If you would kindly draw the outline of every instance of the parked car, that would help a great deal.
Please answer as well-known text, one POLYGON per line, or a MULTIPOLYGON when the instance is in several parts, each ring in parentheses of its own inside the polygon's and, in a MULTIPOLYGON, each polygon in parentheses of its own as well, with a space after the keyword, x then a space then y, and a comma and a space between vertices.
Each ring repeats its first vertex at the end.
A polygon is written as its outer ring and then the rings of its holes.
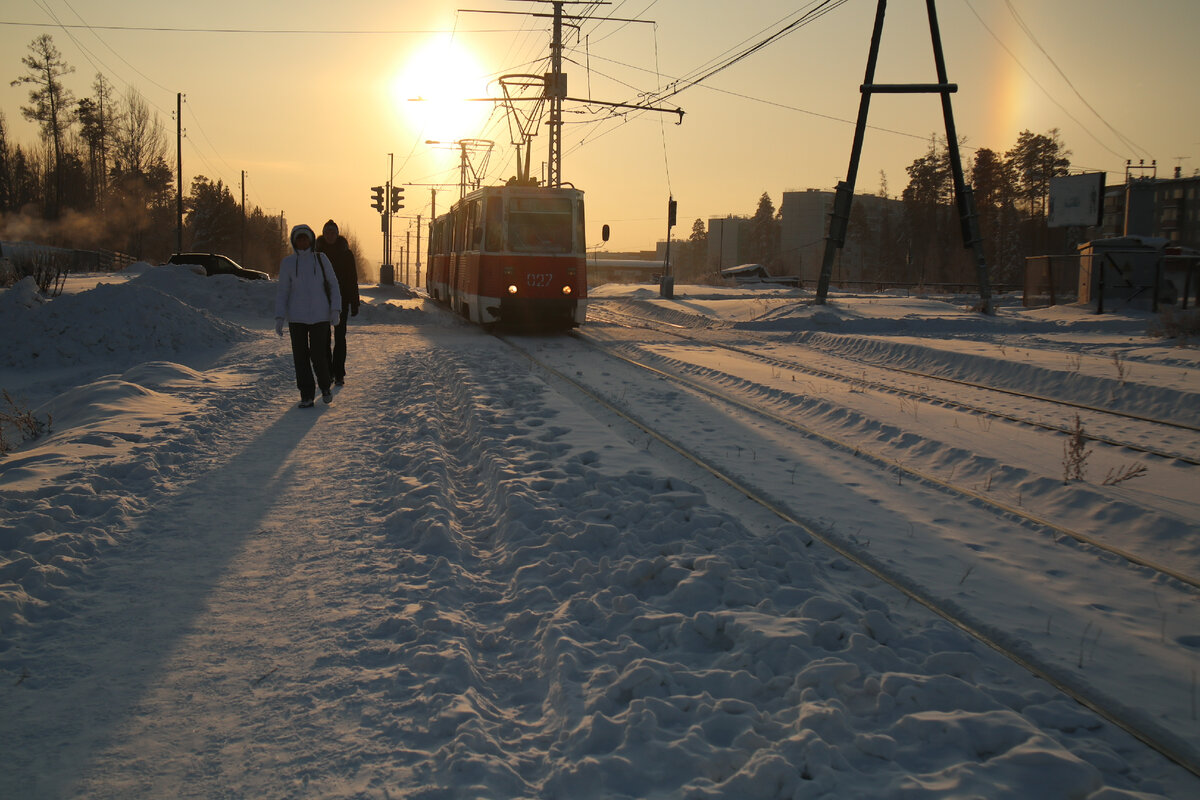
POLYGON ((192 253, 177 253, 170 256, 167 263, 176 264, 198 265, 203 267, 208 275, 230 274, 239 277, 252 280, 264 280, 269 279, 269 275, 261 271, 244 268, 228 257, 220 254, 190 252, 192 253))

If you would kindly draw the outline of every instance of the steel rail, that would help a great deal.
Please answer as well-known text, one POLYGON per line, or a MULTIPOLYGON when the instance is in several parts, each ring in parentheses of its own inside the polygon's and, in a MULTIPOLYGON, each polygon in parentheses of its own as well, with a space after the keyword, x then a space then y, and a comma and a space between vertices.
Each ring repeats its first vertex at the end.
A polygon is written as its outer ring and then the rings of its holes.
MULTIPOLYGON (((1060 433, 1075 434, 1074 430, 1067 427, 1025 418, 958 400, 936 396, 911 389, 858 378, 833 370, 818 368, 763 354, 731 344, 703 339, 691 335, 657 327, 660 323, 649 326, 659 332, 737 353, 775 365, 822 377, 849 382, 883 391, 899 394, 1039 428, 1060 433)), ((1144 422, 1200 432, 1200 427, 1108 409, 951 378, 896 367, 874 364, 874 368, 1011 396, 1144 422)), ((1163 458, 1200 466, 1200 458, 1122 441, 1084 431, 1082 435, 1085 439, 1115 447, 1132 450, 1163 458)), ((607 310, 600 313, 611 313, 649 322, 646 318, 607 310)), ((824 352, 810 345, 803 345, 819 352, 824 352)))
POLYGON ((573 332, 573 336, 611 357, 724 402, 746 412, 754 414, 805 436, 872 462, 882 468, 893 468, 926 484, 990 507, 1006 515, 1017 517, 1035 525, 1116 556, 1135 565, 1153 570, 1189 586, 1200 589, 1200 578, 1188 575, 1138 555, 1098 540, 1086 534, 1062 526, 1019 507, 1008 504, 968 488, 952 483, 920 470, 887 459, 817 430, 750 404, 694 380, 662 370, 615 351, 581 332, 573 332))

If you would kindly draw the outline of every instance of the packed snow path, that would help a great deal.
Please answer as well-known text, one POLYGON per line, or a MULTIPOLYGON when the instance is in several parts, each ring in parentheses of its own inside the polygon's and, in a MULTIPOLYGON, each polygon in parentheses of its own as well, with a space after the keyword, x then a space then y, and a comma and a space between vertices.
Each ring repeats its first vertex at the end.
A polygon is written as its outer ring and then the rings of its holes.
POLYGON ((698 489, 549 388, 493 339, 432 312, 403 323, 355 328, 349 381, 330 407, 296 410, 288 356, 274 340, 236 345, 214 369, 242 378, 207 390, 184 381, 157 390, 197 409, 143 436, 133 464, 96 459, 69 476, 74 483, 19 496, 17 513, 42 509, 60 530, 88 530, 86 518, 117 509, 108 546, 48 577, 18 628, 5 627, 0 733, 11 746, 0 779, 0 795, 36 797, 673 797, 1060 797, 1184 796, 1198 785, 1136 743, 788 528, 698 489))

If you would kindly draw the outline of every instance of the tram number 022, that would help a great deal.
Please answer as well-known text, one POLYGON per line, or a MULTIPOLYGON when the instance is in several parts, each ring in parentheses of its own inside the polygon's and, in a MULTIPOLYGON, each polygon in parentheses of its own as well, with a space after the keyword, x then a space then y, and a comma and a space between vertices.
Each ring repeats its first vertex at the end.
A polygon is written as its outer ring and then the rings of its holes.
POLYGON ((551 285, 553 278, 553 273, 530 273, 526 275, 526 282, 529 287, 542 288, 551 285))

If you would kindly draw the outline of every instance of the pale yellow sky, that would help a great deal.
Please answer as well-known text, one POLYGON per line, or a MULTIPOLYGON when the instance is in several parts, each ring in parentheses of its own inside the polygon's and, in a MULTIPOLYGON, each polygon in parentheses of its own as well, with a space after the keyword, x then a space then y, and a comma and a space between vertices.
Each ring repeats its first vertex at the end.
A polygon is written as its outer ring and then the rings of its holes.
MULTIPOLYGON (((370 186, 384 183, 393 153, 397 183, 411 183, 396 248, 415 242, 416 214, 428 221, 434 182, 440 211, 457 197, 458 152, 425 144, 425 140, 490 139, 495 141, 486 182, 501 182, 516 171, 504 117, 482 102, 439 107, 407 101, 415 92, 432 96, 441 87, 476 97, 501 95, 496 76, 543 71, 550 41, 548 19, 461 12, 465 8, 548 13, 550 5, 522 0, 398 0, 340 3, 211 0, 204 4, 109 0, 9 0, 0 20, 0 103, 14 141, 33 144, 37 132, 19 115, 27 90, 7 83, 25 72, 20 62, 30 40, 47 31, 76 72, 65 80, 77 97, 87 96, 98 69, 121 90, 133 85, 160 114, 174 150, 175 92, 185 93, 184 189, 196 173, 224 180, 236 193, 244 169, 248 202, 316 227, 331 216, 356 233, 376 266, 383 253, 378 214, 370 208, 370 186)), ((611 250, 649 249, 666 234, 666 200, 672 193, 679 204, 678 236, 687 237, 694 219, 751 213, 765 190, 778 207, 782 191, 832 187, 846 172, 876 1, 850 0, 821 18, 666 102, 687 112, 680 126, 673 115, 643 113, 615 119, 576 103, 567 106, 562 177, 587 193, 589 241, 599 245, 601 224, 612 226, 611 250)), ((1006 151, 1024 128, 1040 133, 1058 127, 1076 168, 1110 171, 1109 183, 1121 181, 1125 159, 1157 159, 1159 176, 1200 169, 1200 115, 1193 86, 1200 69, 1200 4, 1192 0, 1146 0, 1135 7, 1122 0, 941 0, 938 11, 950 80, 961 87, 953 99, 957 128, 970 146, 1006 151)), ((766 37, 814 3, 778 0, 614 0, 599 12, 655 24, 586 23, 566 35, 569 95, 628 103, 766 37)), ((882 169, 894 196, 907 184, 906 166, 924 153, 930 135, 945 130, 936 96, 876 96, 858 178, 858 191, 877 191, 882 169)), ((893 0, 887 11, 877 82, 932 82, 935 76, 924 2, 893 0)), ((544 125, 533 146, 534 173, 540 172, 548 148, 544 125)))

